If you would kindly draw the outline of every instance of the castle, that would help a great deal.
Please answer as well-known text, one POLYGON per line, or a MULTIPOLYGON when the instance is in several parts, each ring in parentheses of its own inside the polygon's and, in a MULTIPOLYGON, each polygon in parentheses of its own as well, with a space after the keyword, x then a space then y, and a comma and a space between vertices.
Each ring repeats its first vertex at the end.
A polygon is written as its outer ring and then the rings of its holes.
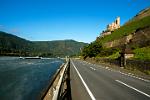
POLYGON ((115 21, 110 24, 107 25, 107 29, 106 30, 102 32, 102 36, 110 35, 111 33, 112 32, 117 29, 120 28, 120 17, 117 17, 115 21))

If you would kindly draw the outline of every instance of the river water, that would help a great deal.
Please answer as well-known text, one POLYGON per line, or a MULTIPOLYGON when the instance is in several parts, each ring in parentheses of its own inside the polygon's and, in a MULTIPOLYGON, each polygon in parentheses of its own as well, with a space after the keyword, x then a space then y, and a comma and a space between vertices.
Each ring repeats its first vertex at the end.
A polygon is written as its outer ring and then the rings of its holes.
POLYGON ((62 65, 63 61, 64 60, 56 59, 20 59, 16 57, 0 57, 0 100, 38 100, 40 97, 41 93, 48 85, 49 81, 59 67, 62 65))

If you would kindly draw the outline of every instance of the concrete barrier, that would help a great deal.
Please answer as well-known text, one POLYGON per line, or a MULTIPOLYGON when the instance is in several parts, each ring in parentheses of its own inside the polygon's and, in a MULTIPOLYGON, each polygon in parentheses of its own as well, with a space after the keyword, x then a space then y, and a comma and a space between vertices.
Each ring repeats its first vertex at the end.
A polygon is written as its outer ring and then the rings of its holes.
MULTIPOLYGON (((69 76, 68 78, 68 73, 70 66, 70 60, 66 60, 68 61, 59 68, 61 69, 58 69, 56 73, 51 81, 51 82, 48 89, 47 89, 46 93, 42 96, 42 100, 60 100, 62 98, 67 98, 63 96, 65 95, 63 94, 68 93, 65 91, 70 89, 67 89, 71 87, 68 86, 68 82, 65 80, 68 80, 69 76)), ((68 95, 67 99, 69 97, 68 95)))

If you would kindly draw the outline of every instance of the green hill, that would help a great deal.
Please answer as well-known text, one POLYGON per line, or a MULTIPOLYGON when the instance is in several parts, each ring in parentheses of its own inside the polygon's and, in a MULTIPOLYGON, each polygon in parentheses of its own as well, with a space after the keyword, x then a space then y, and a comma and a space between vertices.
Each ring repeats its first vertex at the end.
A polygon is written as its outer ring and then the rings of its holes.
POLYGON ((5 32, 0 31, 0 55, 19 56, 37 56, 56 57, 61 56, 59 57, 69 56, 78 55, 80 51, 80 48, 82 48, 87 45, 87 43, 79 42, 72 40, 67 40, 49 41, 32 41, 26 40, 24 39, 11 34, 9 34, 5 32))
POLYGON ((100 41, 103 43, 111 41, 117 39, 121 38, 135 32, 137 30, 141 28, 148 27, 146 26, 150 26, 150 8, 146 8, 148 9, 143 10, 140 12, 134 17, 122 26, 117 30, 116 30, 109 35, 102 38, 100 38, 100 41))
POLYGON ((150 60, 150 23, 150 8, 146 8, 140 12, 135 16, 118 29, 113 31, 110 35, 102 36, 101 35, 93 42, 84 48, 82 54, 85 57, 83 58, 90 57, 100 57, 115 58, 115 59, 119 57, 120 56, 119 53, 123 48, 123 47, 126 43, 126 47, 132 50, 134 53, 135 54, 134 59, 146 60, 150 60))
POLYGON ((5 32, 0 31, 0 55, 15 55, 13 56, 21 54, 19 55, 27 55, 27 51, 31 51, 29 50, 31 45, 32 45, 32 42, 29 41, 21 38, 14 35, 9 34, 5 32))
POLYGON ((57 56, 68 56, 66 55, 71 56, 76 55, 80 53, 80 49, 87 45, 87 43, 79 42, 72 40, 59 40, 55 41, 34 41, 33 43, 35 48, 34 48, 33 52, 36 52, 37 54, 42 53, 42 56, 47 56, 48 53, 48 55, 57 56))

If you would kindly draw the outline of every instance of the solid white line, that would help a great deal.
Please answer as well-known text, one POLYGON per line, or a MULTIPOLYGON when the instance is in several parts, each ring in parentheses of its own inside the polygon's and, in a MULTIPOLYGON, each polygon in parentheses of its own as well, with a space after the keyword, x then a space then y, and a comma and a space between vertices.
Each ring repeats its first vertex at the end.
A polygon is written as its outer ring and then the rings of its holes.
POLYGON ((86 89, 92 100, 96 100, 96 99, 90 90, 85 82, 81 76, 79 72, 75 66, 72 60, 72 64, 76 71, 82 82, 86 89))
POLYGON ((147 94, 131 86, 126 84, 126 83, 123 82, 118 80, 114 80, 117 81, 119 83, 120 83, 136 91, 150 98, 150 95, 147 94))

